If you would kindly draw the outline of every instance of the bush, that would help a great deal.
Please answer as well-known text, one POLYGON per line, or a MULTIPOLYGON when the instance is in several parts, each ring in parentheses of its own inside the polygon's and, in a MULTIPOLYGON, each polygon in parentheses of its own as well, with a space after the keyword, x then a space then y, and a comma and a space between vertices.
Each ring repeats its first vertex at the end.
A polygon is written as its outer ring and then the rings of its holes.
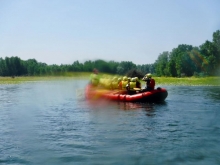
POLYGON ((143 72, 137 71, 136 69, 132 69, 128 71, 126 75, 128 77, 138 77, 139 79, 143 78, 145 74, 141 73, 143 72))
POLYGON ((194 72, 193 76, 195 77, 199 77, 199 73, 198 72, 194 72))

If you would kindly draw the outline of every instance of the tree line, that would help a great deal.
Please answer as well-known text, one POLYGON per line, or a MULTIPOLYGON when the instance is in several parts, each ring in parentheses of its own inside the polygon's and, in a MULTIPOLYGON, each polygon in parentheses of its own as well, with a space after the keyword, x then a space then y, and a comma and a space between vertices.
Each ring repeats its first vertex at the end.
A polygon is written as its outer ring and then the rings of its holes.
POLYGON ((198 47, 194 47, 190 45, 182 44, 175 48, 170 52, 164 52, 159 55, 158 58, 154 64, 155 72, 158 76, 166 76, 179 77, 184 75, 187 76, 200 76, 204 75, 213 76, 219 76, 220 74, 220 32, 218 29, 217 31, 213 33, 213 37, 212 41, 207 41, 198 47))
POLYGON ((152 66, 153 65, 136 65, 132 62, 128 61, 117 62, 113 61, 108 61, 108 62, 100 59, 98 60, 91 61, 91 60, 86 61, 83 63, 78 62, 80 61, 76 61, 71 64, 65 65, 58 65, 54 64, 52 65, 48 65, 45 63, 38 62, 36 59, 23 60, 18 57, 5 57, 5 59, 1 58, 0 59, 0 76, 35 76, 54 75, 58 75, 67 72, 90 72, 95 68, 96 68, 101 72, 106 73, 123 75, 125 74, 130 70, 138 68, 138 70, 142 71, 143 72, 148 71, 152 71, 153 73, 152 66))
POLYGON ((51 65, 47 65, 46 63, 39 62, 35 59, 23 60, 18 57, 10 57, 0 58, 0 76, 35 76, 54 75, 61 74, 67 72, 91 72, 93 68, 97 68, 101 72, 106 73, 123 75, 127 74, 130 70, 135 70, 143 74, 150 72, 158 76, 170 76, 174 77, 189 76, 220 76, 220 31, 218 30, 213 33, 213 41, 207 41, 198 47, 194 47, 190 45, 182 44, 175 48, 170 52, 166 51, 160 54, 154 64, 149 64, 137 65, 130 61, 124 61, 120 62, 112 61, 105 61, 101 59, 96 60, 92 61, 90 60, 80 63, 78 60, 73 62, 72 64, 51 65))

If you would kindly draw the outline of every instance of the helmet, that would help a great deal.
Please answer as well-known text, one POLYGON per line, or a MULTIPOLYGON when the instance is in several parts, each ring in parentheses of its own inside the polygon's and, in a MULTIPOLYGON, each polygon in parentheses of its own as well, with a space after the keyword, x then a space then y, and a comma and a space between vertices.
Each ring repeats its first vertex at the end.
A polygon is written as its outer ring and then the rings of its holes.
POLYGON ((123 78, 123 81, 127 81, 128 79, 125 75, 123 78))
POLYGON ((94 68, 93 71, 95 74, 98 74, 98 69, 94 68))
POLYGON ((117 77, 113 77, 112 80, 113 81, 117 81, 117 77))
POLYGON ((147 78, 151 78, 153 76, 151 75, 153 74, 149 73, 145 75, 147 78))
POLYGON ((135 82, 136 80, 136 78, 131 78, 131 82, 135 82))
POLYGON ((122 79, 123 78, 118 78, 118 81, 121 81, 122 79))

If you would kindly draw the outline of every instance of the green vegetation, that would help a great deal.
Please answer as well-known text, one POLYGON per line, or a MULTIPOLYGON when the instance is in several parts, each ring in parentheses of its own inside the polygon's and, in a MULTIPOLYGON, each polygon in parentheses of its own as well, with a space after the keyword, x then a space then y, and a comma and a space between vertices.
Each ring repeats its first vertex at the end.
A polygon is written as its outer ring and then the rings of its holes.
POLYGON ((89 77, 91 73, 84 72, 80 73, 79 72, 73 73, 69 73, 71 72, 63 74, 62 74, 54 76, 28 76, 12 77, 0 77, 0 84, 17 84, 30 82, 43 81, 55 81, 60 80, 83 79, 89 79, 89 77))
POLYGON ((220 86, 220 77, 202 77, 204 78, 192 77, 177 78, 171 77, 156 77, 154 78, 156 82, 156 86, 159 85, 175 85, 179 86, 177 85, 184 86, 220 86))
POLYGON ((4 59, 0 58, 0 76, 53 76, 57 76, 69 74, 71 72, 75 72, 73 73, 79 72, 80 75, 82 71, 83 72, 90 72, 95 68, 97 68, 100 72, 104 73, 113 74, 120 74, 122 75, 134 68, 137 68, 137 66, 131 62, 127 61, 117 62, 113 61, 107 62, 103 60, 87 61, 83 63, 80 63, 77 61, 70 65, 46 65, 48 64, 38 62, 34 59, 30 59, 26 61, 22 60, 18 57, 7 57, 4 59))
POLYGON ((176 48, 175 48, 170 52, 164 52, 160 54, 158 58, 154 64, 155 69, 155 73, 159 76, 169 76, 173 77, 192 76, 215 76, 215 75, 219 76, 220 74, 220 30, 219 30, 213 33, 213 42, 207 41, 205 43, 198 47, 194 47, 190 45, 186 45, 184 44, 180 45, 176 48))
POLYGON ((159 77, 163 76, 170 77, 189 77, 193 76, 197 77, 216 76, 220 76, 220 30, 213 33, 213 38, 212 42, 208 41, 198 47, 194 47, 190 45, 182 44, 175 48, 170 52, 164 52, 160 54, 154 64, 135 65, 133 62, 127 61, 118 62, 112 61, 105 62, 104 60, 86 61, 83 63, 76 61, 69 65, 48 65, 44 63, 38 62, 34 59, 22 60, 18 57, 12 57, 0 58, 0 76, 53 76, 57 76, 64 75, 68 74, 72 72, 87 72, 91 72, 93 68, 97 68, 100 72, 105 73, 111 74, 126 75, 130 71, 135 69, 143 75, 149 72, 159 77))
MULTIPOLYGON (((171 77, 154 77, 154 78, 156 82, 156 86, 168 85, 187 86, 220 86, 220 77, 207 77, 203 78, 193 77, 175 78, 171 77)), ((43 81, 50 81, 65 80, 84 79, 89 81, 89 79, 90 73, 86 73, 85 72, 81 73, 69 73, 65 75, 55 76, 38 76, 16 77, 15 78, 9 77, 0 77, 0 84, 17 84, 30 82, 43 81)), ((113 75, 107 75, 105 76, 111 77, 115 76, 113 75)), ((144 86, 145 82, 142 82, 142 86, 144 86)), ((103 75, 104 74, 100 75, 103 76, 103 75)))

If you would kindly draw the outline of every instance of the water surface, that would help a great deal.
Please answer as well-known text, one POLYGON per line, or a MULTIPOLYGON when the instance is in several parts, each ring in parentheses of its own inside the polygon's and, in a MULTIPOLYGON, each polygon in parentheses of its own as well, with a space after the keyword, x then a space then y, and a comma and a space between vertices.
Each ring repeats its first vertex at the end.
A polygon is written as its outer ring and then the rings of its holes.
POLYGON ((220 164, 220 87, 208 87, 176 86, 164 86, 168 91, 168 96, 164 103, 157 104, 141 103, 108 102, 97 100, 91 102, 85 99, 82 91, 88 82, 84 80, 60 80, 58 81, 48 81, 36 82, 13 85, 0 85, 0 164, 44 164, 48 165, 73 164, 91 165, 116 164, 144 164, 166 164, 170 165, 175 164, 182 164, 187 165, 196 164, 200 165, 213 164, 220 164))

